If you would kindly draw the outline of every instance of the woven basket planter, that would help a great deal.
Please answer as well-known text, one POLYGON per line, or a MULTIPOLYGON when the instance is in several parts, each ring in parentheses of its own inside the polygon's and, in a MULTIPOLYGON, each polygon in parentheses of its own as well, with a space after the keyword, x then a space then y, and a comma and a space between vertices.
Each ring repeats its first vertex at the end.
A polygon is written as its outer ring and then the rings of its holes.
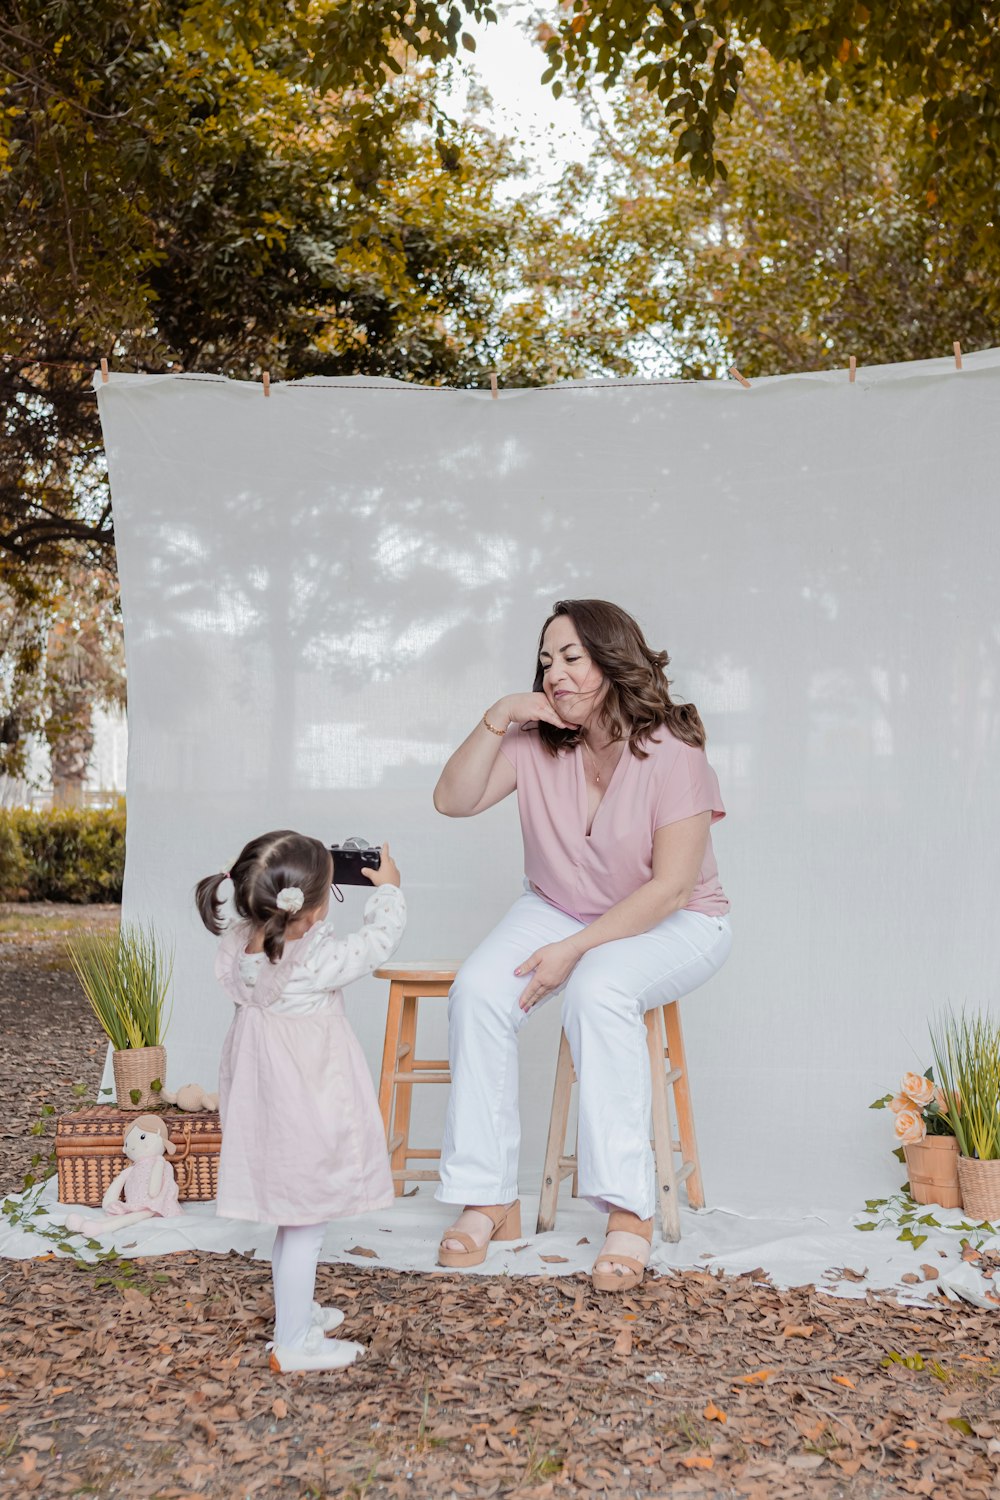
POLYGON ((140 1112, 158 1105, 158 1094, 150 1090, 150 1084, 158 1080, 162 1083, 166 1076, 166 1049, 162 1046, 129 1049, 117 1049, 113 1051, 112 1060, 117 1106, 123 1110, 140 1112), (132 1092, 138 1090, 139 1094, 137 1101, 131 1098, 132 1092))
POLYGON ((964 1208, 967 1215, 981 1221, 995 1222, 1000 1219, 1000 1160, 982 1160, 960 1156, 958 1166, 964 1208))
POLYGON ((935 1204, 948 1208, 962 1208, 962 1196, 958 1167, 959 1159, 958 1144, 954 1136, 926 1136, 922 1141, 904 1146, 911 1195, 918 1204, 935 1204))
MULTIPOLYGON (((97 1106, 58 1119, 55 1144, 60 1202, 100 1208, 104 1194, 115 1176, 129 1165, 122 1151, 124 1134, 135 1116, 114 1106, 97 1106)), ((181 1201, 211 1201, 216 1197, 221 1136, 219 1112, 167 1110, 157 1111, 167 1126, 177 1153, 164 1159, 172 1165, 181 1201)))

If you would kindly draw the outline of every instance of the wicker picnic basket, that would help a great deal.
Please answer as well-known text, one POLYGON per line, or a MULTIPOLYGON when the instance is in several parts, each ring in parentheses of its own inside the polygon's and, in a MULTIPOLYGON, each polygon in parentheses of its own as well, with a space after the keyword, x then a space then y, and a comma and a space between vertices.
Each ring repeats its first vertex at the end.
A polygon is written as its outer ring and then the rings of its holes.
MULTIPOLYGON (((100 1207, 103 1196, 115 1176, 130 1164, 122 1151, 123 1133, 135 1122, 135 1114, 107 1104, 58 1118, 55 1143, 59 1202, 100 1207)), ((177 1153, 164 1157, 173 1167, 181 1201, 210 1201, 216 1197, 221 1133, 220 1114, 216 1111, 185 1111, 165 1109, 157 1112, 167 1125, 177 1153)))

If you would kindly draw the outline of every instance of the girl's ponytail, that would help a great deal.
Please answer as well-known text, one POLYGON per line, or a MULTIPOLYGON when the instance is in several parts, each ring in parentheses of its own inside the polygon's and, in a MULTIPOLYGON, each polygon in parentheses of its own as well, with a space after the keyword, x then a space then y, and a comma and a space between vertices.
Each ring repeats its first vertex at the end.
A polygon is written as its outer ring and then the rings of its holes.
POLYGON ((224 929, 221 919, 222 903, 218 896, 219 887, 229 877, 225 872, 203 878, 196 887, 195 896, 198 911, 206 928, 215 936, 219 936, 224 929))
POLYGON ((263 950, 270 963, 277 963, 283 955, 286 928, 288 922, 294 914, 282 909, 278 909, 264 921, 262 932, 263 950))

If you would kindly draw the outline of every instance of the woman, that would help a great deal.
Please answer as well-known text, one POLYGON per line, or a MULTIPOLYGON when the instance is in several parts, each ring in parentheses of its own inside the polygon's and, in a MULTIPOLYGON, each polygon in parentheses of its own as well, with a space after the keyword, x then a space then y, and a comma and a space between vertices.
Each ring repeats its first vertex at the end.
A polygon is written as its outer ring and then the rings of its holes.
POLYGON ((480 1264, 490 1240, 519 1236, 517 1065, 517 1031, 538 1004, 564 991, 563 1020, 579 1082, 578 1191, 611 1218, 592 1276, 598 1290, 626 1290, 640 1283, 650 1254, 655 1203, 654 1165, 648 1137, 650 1086, 644 1012, 690 993, 717 972, 731 949, 727 900, 720 886, 709 829, 724 813, 716 777, 705 758, 703 725, 694 706, 672 703, 664 670, 670 658, 649 648, 637 623, 623 609, 599 599, 558 602, 541 633, 533 691, 499 699, 446 764, 434 793, 435 808, 449 816, 475 816, 517 790, 525 853, 525 892, 455 976, 449 1004, 451 1088, 436 1198, 467 1207, 441 1241, 438 1263, 454 1267, 480 1264))

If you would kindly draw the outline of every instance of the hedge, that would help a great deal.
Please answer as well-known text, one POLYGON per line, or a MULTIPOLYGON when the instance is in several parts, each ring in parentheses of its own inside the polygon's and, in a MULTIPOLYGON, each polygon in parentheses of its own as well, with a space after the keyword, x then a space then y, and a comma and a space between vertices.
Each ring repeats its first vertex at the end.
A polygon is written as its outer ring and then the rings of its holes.
POLYGON ((0 900, 55 901, 75 903, 120 902, 124 870, 126 818, 124 800, 112 809, 61 808, 44 811, 21 809, 0 810, 0 900))

